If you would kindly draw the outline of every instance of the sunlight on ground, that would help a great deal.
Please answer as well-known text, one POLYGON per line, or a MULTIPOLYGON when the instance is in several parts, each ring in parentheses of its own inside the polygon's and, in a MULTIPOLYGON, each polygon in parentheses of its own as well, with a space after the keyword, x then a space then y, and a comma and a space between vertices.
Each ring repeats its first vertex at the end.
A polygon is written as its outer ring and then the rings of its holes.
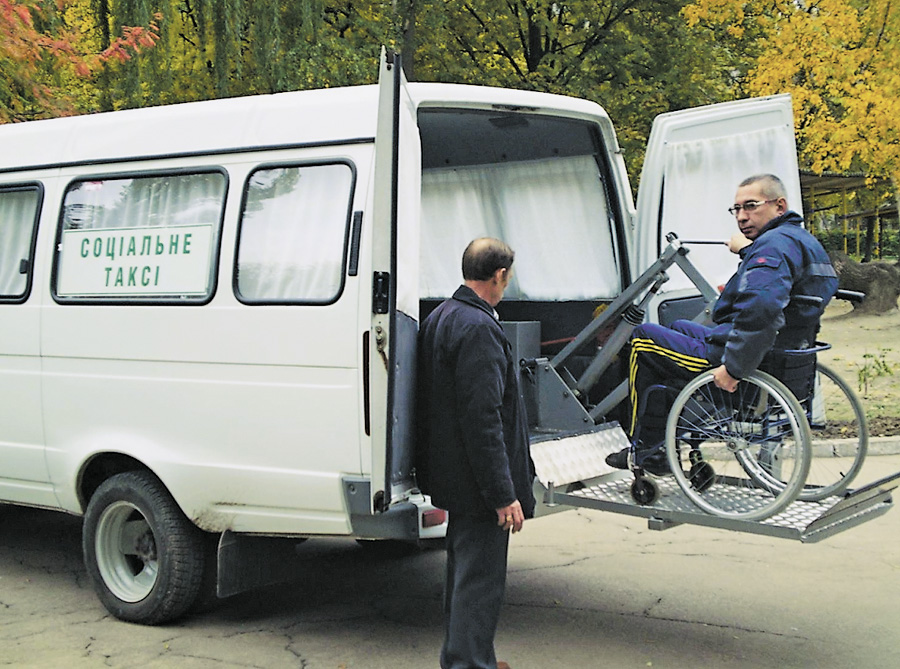
POLYGON ((850 304, 838 301, 829 306, 823 319, 820 340, 832 343, 832 349, 821 354, 821 359, 828 364, 847 381, 863 401, 868 416, 887 416, 900 417, 900 333, 900 310, 896 309, 884 315, 855 315, 850 304))

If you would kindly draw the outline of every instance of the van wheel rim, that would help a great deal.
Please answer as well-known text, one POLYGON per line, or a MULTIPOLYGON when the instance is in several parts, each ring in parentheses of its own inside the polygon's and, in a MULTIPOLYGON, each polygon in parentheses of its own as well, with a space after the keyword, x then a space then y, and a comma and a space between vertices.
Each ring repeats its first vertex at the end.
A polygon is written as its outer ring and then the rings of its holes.
POLYGON ((105 509, 97 526, 96 541, 96 555, 99 572, 107 588, 120 600, 131 603, 140 601, 150 594, 156 584, 159 572, 156 539, 148 521, 141 511, 131 503, 120 501, 105 509))

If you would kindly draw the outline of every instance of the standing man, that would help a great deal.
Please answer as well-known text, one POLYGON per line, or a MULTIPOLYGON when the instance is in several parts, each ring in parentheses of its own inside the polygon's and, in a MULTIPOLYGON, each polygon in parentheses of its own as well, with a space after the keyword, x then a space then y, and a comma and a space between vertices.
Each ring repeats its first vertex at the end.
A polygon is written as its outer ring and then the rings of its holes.
MULTIPOLYGON (((734 393, 740 379, 754 371, 770 350, 803 349, 814 345, 823 311, 837 290, 838 278, 823 246, 802 227, 802 217, 788 208, 785 187, 779 178, 767 173, 746 178, 739 186, 730 213, 735 216, 740 232, 729 241, 729 248, 742 258, 736 274, 727 282, 713 309, 711 327, 688 321, 675 321, 671 328, 644 323, 632 332, 629 378, 631 406, 631 431, 635 462, 654 475, 669 472, 663 443, 670 398, 653 385, 681 386, 701 371, 712 368, 715 386, 734 393), (790 299, 795 295, 818 296, 822 302, 816 305, 790 299)), ((629 468, 629 449, 625 449, 606 458, 608 465, 623 469, 629 468)))
POLYGON ((449 512, 444 610, 445 637, 440 658, 441 669, 490 669, 509 667, 496 661, 494 639, 505 589, 509 533, 521 531, 525 519, 533 516, 535 504, 532 489, 534 468, 530 455, 526 417, 518 390, 518 368, 494 308, 501 300, 511 277, 514 253, 503 241, 482 237, 470 243, 462 258, 463 285, 424 320, 419 336, 417 478, 422 491, 431 495, 433 504, 449 512))

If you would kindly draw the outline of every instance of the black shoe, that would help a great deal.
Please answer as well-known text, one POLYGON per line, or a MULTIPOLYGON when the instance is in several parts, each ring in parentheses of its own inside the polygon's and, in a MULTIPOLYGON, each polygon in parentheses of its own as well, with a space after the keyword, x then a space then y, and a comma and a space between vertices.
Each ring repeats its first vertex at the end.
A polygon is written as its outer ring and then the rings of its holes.
POLYGON ((658 450, 644 457, 640 464, 643 470, 655 476, 663 476, 671 474, 671 470, 664 450, 658 450))
MULTIPOLYGON (((635 460, 637 465, 650 474, 658 476, 663 476, 671 473, 665 452, 661 444, 653 447, 647 448, 640 445, 635 448, 635 460)), ((627 470, 631 468, 631 464, 629 456, 631 448, 625 448, 609 455, 605 458, 605 462, 610 466, 617 469, 627 470)))
POLYGON ((606 464, 614 468, 626 470, 630 468, 629 463, 629 455, 630 447, 626 447, 620 451, 608 455, 605 459, 606 464))

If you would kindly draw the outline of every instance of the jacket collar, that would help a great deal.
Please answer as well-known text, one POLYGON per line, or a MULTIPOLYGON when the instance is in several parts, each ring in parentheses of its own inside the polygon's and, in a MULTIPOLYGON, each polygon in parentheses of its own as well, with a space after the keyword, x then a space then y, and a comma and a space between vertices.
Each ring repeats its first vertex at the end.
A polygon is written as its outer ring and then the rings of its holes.
POLYGON ((766 232, 785 224, 801 226, 804 219, 797 213, 792 210, 789 210, 778 216, 765 225, 760 232, 760 236, 766 232))
POLYGON ((453 295, 452 299, 459 301, 484 311, 496 319, 497 317, 496 311, 484 300, 477 295, 472 289, 465 285, 460 285, 453 295))

